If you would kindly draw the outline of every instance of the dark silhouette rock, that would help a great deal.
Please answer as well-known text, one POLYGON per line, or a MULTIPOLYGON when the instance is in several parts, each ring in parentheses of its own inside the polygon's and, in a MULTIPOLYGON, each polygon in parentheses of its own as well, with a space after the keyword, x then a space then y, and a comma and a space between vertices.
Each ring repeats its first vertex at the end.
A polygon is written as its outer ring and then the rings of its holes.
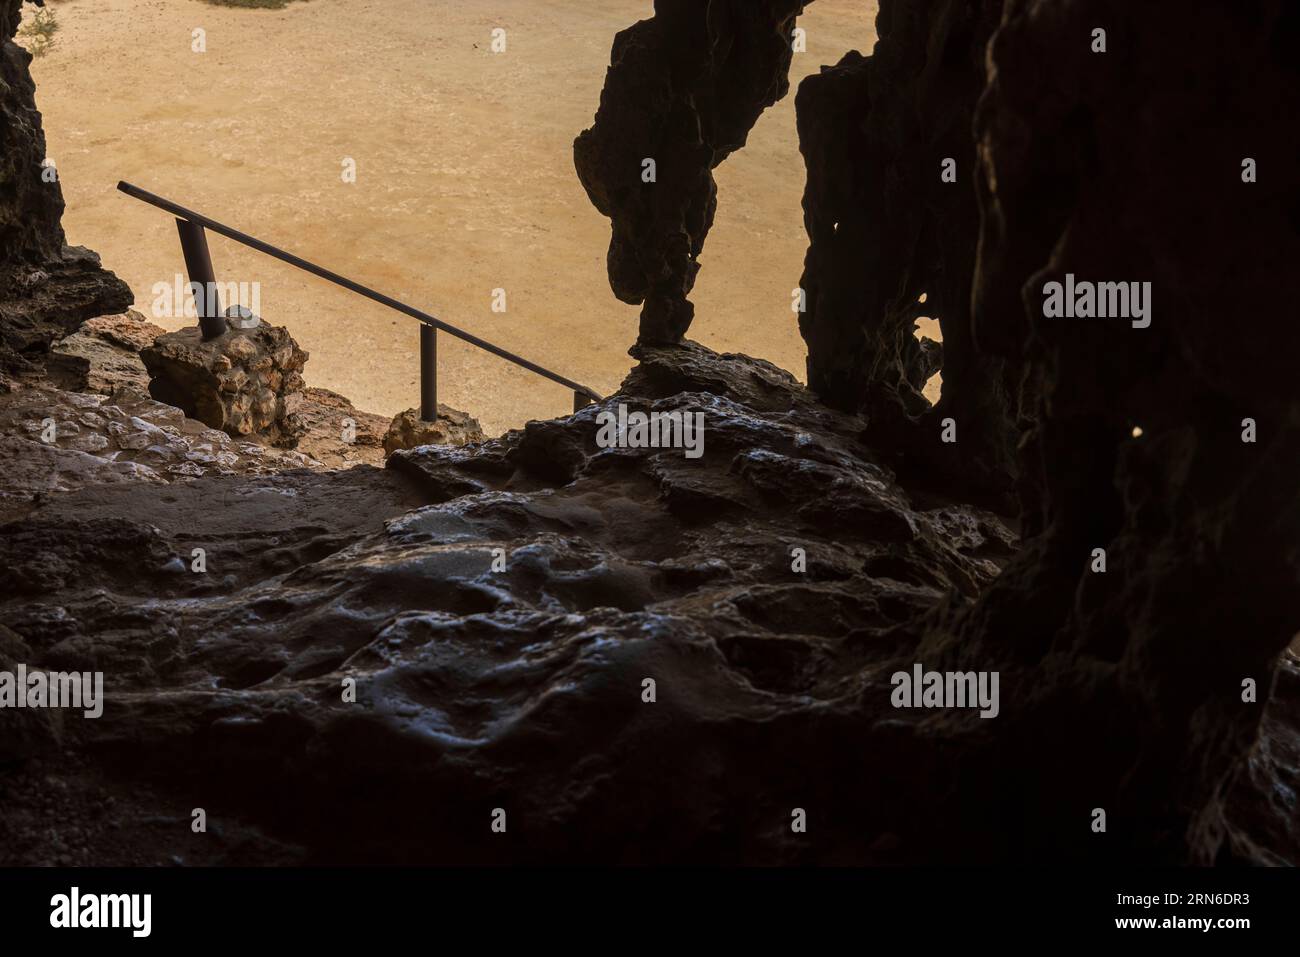
MULTIPOLYGON (((596 126, 574 148, 580 177, 613 224, 609 274, 617 295, 645 303, 637 362, 617 395, 565 417, 468 446, 426 445, 392 453, 385 468, 327 469, 320 459, 243 444, 125 386, 109 398, 15 380, 0 400, 0 665, 100 670, 108 677, 104 717, 95 720, 0 715, 0 852, 7 863, 1300 863, 1294 794, 1300 752, 1300 394, 1293 383, 1299 331, 1280 304, 1297 301, 1300 78, 1293 55, 1300 34, 1295 8, 1281 0, 1197 7, 1167 0, 880 0, 879 45, 809 79, 798 96, 800 134, 809 172, 806 283, 810 389, 771 364, 685 342, 687 298, 716 198, 710 172, 783 91, 796 1, 658 3, 655 17, 619 34, 596 126), (999 675, 1001 699, 994 718, 965 707, 896 707, 893 676, 917 668, 999 675), (1045 284, 1150 282, 1148 325, 1127 318, 1060 319, 1044 309, 1045 284), (698 456, 673 443, 633 441, 631 417, 704 416, 698 456), (941 359, 912 335, 921 292, 943 327, 943 395, 928 409, 918 389, 941 359), (221 809, 221 839, 186 843, 193 795, 221 809), (492 808, 509 814, 510 840, 494 840, 492 808), (804 808, 815 823, 792 834, 792 808, 804 808), (658 180, 640 182, 641 159, 655 158, 658 180), (1092 30, 1108 30, 1107 53, 1092 53, 1092 30), (938 424, 951 417, 957 442, 942 444, 938 424), (940 179, 941 160, 956 159, 956 183, 940 179), (1258 181, 1243 181, 1242 160, 1257 161, 1258 181)), ((54 210, 18 178, 0 182, 0 229, 13 277, 62 249, 54 210)), ((31 297, 0 283, 0 332, 39 349, 46 331, 68 330, 102 278, 92 267, 34 335, 31 297)), ((23 60, 6 45, 1 132, 32 152, 37 123, 23 60)), ((312 419, 324 437, 355 409, 320 394, 312 419)), ((378 455, 384 422, 360 422, 365 454, 378 455)), ((351 447, 325 437, 331 464, 351 464, 351 447)))
MULTIPOLYGON (((933 617, 926 641, 913 652, 969 668, 1001 668, 1026 704, 996 730, 962 715, 935 716, 902 758, 919 775, 894 808, 893 837, 911 849, 971 841, 971 831, 1002 821, 986 853, 1003 858, 1184 860, 1259 859, 1262 846, 1225 808, 1225 794, 1258 794, 1280 751, 1276 720, 1270 738, 1260 735, 1261 713, 1288 714, 1241 700, 1245 678, 1265 689, 1300 618, 1297 399, 1285 358, 1295 354, 1293 324, 1261 334, 1237 333, 1228 316, 1273 317, 1278 285, 1295 285, 1281 264, 1297 245, 1296 178, 1281 173, 1265 184, 1242 181, 1244 159, 1285 171, 1296 155, 1297 78, 1288 56, 1300 23, 1280 2, 1189 16, 1178 5, 881 0, 877 47, 869 58, 854 54, 803 84, 796 107, 810 179, 804 206, 811 242, 805 277, 810 385, 825 401, 866 416, 865 441, 910 482, 1009 507, 1014 481, 1028 542, 1010 568, 968 610, 933 617), (1070 273, 1092 281, 1151 281, 1162 317, 1140 330, 1124 319, 1071 321, 1044 318, 1042 285, 1070 273), (921 293, 943 329, 943 398, 931 410, 918 393, 936 357, 912 335, 921 293), (968 812, 952 816, 924 767, 942 759, 998 804, 965 800, 968 812), (1088 810, 1124 808, 1120 838, 1103 849, 1087 826, 1088 810), (1050 732, 1055 760, 1026 780, 1050 732), (1093 29, 1109 30, 1109 52, 1093 53, 1093 29), (1106 550, 1107 572, 1090 571, 1094 547, 1106 550), (958 441, 941 444, 939 424, 950 417, 958 441), (1062 804, 1062 795, 1086 795, 1088 807, 1062 804), (939 175, 951 157, 955 183, 939 175), (1268 432, 1243 442, 1248 426, 1268 432)), ((616 289, 639 253, 657 262, 655 231, 618 234, 610 263, 616 289)), ((639 62, 610 72, 607 102, 627 102, 634 69, 658 77, 664 68, 639 62)), ((662 121, 652 129, 688 148, 696 137, 662 121)), ((679 55, 706 69, 712 57, 686 45, 679 55)), ((684 499, 705 514, 712 505, 694 488, 684 499)), ((1251 822, 1285 843, 1289 828, 1251 822)))
POLYGON ((1262 771, 1259 749, 1278 750, 1259 735, 1264 707, 1243 701, 1243 680, 1285 692, 1294 682, 1272 676, 1300 621, 1300 398, 1290 366, 1300 344, 1300 331, 1273 307, 1300 294, 1294 272, 1278 267, 1299 254, 1300 181, 1284 171, 1299 153, 1300 82, 1292 55, 1300 23, 1286 3, 1198 8, 1193 17, 1178 3, 1106 4, 1010 0, 989 49, 992 77, 977 110, 981 231, 973 293, 974 342, 1022 370, 1031 404, 1022 458, 1024 549, 941 646, 951 661, 1004 662, 1026 685, 1026 706, 1006 726, 1001 760, 984 764, 989 781, 1010 773, 1018 782, 1024 842, 1044 854, 1175 861, 1260 860, 1257 849, 1224 820, 1223 796, 1233 780, 1262 771), (1153 310, 1149 327, 1136 329, 1127 319, 1045 319, 1043 285, 1069 272, 1090 279, 1152 282, 1153 310), (1080 807, 1111 808, 1110 850, 1100 850, 1084 827, 1062 828, 1063 796, 1074 794, 1080 807), (1255 183, 1242 182, 1246 155, 1277 174, 1255 183), (1108 30, 1109 52, 1091 53, 1091 32, 1100 25, 1108 30), (1106 573, 1091 572, 1095 548, 1105 548, 1106 573), (1051 759, 1043 760, 1042 729, 1052 727, 1051 759), (1247 418, 1257 423, 1257 438, 1244 442, 1247 418))
POLYGON ((793 27, 807 0, 655 0, 655 14, 617 35, 596 121, 574 142, 577 172, 594 206, 613 221, 608 263, 611 286, 619 300, 642 305, 639 341, 660 344, 679 342, 691 324, 694 310, 688 298, 699 268, 698 258, 714 217, 717 190, 711 171, 746 142, 749 131, 764 110, 787 94, 793 27), (654 162, 654 182, 645 182, 646 161, 654 162))
POLYGON ((87 318, 124 311, 134 301, 130 290, 110 272, 103 270, 96 254, 81 247, 68 247, 60 221, 64 207, 60 184, 45 168, 46 148, 29 67, 31 56, 13 41, 21 19, 21 0, 0 0, 0 147, 0 380, 26 367, 22 353, 43 352, 52 341, 76 329, 87 318))
POLYGON ((869 57, 854 52, 801 84, 796 101, 800 141, 809 174, 803 207, 810 244, 801 285, 807 300, 799 325, 808 346, 808 382, 824 400, 838 407, 864 411, 869 423, 868 442, 895 453, 897 465, 912 477, 940 471, 959 476, 970 495, 1010 508, 1015 474, 1014 383, 1003 362, 974 348, 969 307, 980 219, 975 187, 976 155, 971 129, 976 100, 984 86, 984 48, 999 18, 1002 0, 886 2, 877 15, 878 42, 869 57), (921 393, 939 358, 933 342, 927 346, 915 336, 916 318, 923 315, 937 317, 943 334, 941 399, 933 409, 921 393), (934 440, 950 416, 958 425, 960 440, 949 445, 934 440))

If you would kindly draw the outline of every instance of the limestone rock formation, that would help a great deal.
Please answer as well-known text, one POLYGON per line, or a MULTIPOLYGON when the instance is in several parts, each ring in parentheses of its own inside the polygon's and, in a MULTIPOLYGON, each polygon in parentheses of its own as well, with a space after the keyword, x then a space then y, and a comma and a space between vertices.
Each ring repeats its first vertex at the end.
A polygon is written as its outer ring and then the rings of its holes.
MULTIPOLYGON (((1005 731, 1004 761, 984 766, 988 781, 1035 762, 1033 778, 1020 777, 1026 840, 1052 835, 1061 853, 1083 854, 1088 836, 1054 826, 1064 794, 1086 794, 1091 806, 1123 809, 1113 853, 1142 860, 1258 860, 1256 844, 1238 839, 1224 813, 1223 794, 1245 775, 1259 775, 1259 750, 1281 753, 1261 735, 1262 707, 1243 701, 1243 680, 1287 692, 1279 656, 1300 627, 1300 400, 1290 358, 1300 352, 1300 330, 1274 307, 1300 296, 1295 271, 1278 267, 1300 255, 1300 183, 1290 170, 1300 152, 1300 85, 1293 54, 1300 27, 1293 5, 1199 6, 1194 16, 1173 0, 1097 7, 1081 1, 1009 0, 989 48, 990 80, 976 113, 981 229, 973 292, 974 342, 1021 369, 1030 398, 1021 458, 1025 548, 939 647, 948 661, 999 663, 1033 684, 1033 702, 1005 731), (1069 272, 1083 279, 1152 282, 1150 327, 1136 328, 1126 319, 1045 319, 1043 285, 1069 272), (1277 173, 1254 183, 1243 181, 1244 156, 1277 173), (1092 53, 1092 31, 1101 24, 1109 31, 1108 53, 1092 53), (1055 728, 1050 760, 1043 760, 1039 727, 1055 728), (1106 573, 1092 572, 1097 548, 1105 550, 1106 573)), ((1272 813, 1289 811, 1275 790, 1272 813)))
MULTIPOLYGON (((805 275, 811 305, 800 326, 810 346, 809 383, 832 405, 866 414, 866 442, 914 483, 1009 507, 1014 480, 1027 545, 972 607, 937 611, 916 654, 964 668, 1001 669, 1025 703, 996 730, 951 713, 933 717, 908 743, 911 768, 942 761, 975 792, 997 795, 1000 807, 963 797, 963 815, 947 814, 952 795, 923 773, 893 804, 891 829, 904 843, 966 841, 993 817, 1006 822, 985 850, 993 855, 1087 860, 1103 855, 1067 795, 1125 812, 1113 854, 1149 861, 1260 859, 1262 845, 1224 809, 1225 794, 1268 793, 1266 769, 1290 778, 1260 716, 1290 711, 1242 701, 1242 681, 1283 689, 1295 661, 1279 655, 1300 624, 1298 400, 1289 366, 1297 332, 1268 303, 1294 300, 1294 272, 1281 267, 1297 250, 1296 114, 1300 91, 1290 54, 1300 29, 1294 8, 1280 2, 1188 12, 1177 3, 880 0, 877 47, 868 58, 853 54, 802 87, 797 105, 809 177, 805 206, 811 244, 805 275), (1042 285, 1068 273, 1090 280, 1153 283, 1158 316, 1146 330, 1118 321, 1045 320, 1042 285), (943 327, 943 398, 930 410, 917 393, 935 358, 911 338, 921 293, 943 327), (951 416, 958 431, 952 448, 941 447, 938 422, 951 416), (1278 174, 1255 183, 1241 174, 1248 161, 1278 174), (1109 31, 1108 52, 1092 50, 1097 27, 1109 31), (1104 549, 1109 568, 1092 572, 1095 549, 1104 549), (1236 316, 1252 316, 1265 332, 1233 324, 1236 316), (1057 735, 1043 764, 1045 728, 1057 735), (950 157, 957 181, 940 176, 950 157)), ((662 236, 700 236, 689 228, 619 229, 617 216, 610 271, 616 288, 639 294, 647 288, 627 263, 664 263, 662 236)), ((635 103, 633 76, 664 76, 634 41, 654 30, 642 24, 618 47, 601 105, 635 103)), ((705 75, 715 60, 710 50, 684 45, 676 68, 705 75)), ((659 121, 654 134, 687 150, 699 142, 694 129, 659 121)), ((1285 814, 1284 800, 1256 801, 1263 816, 1285 814)), ((629 157, 599 153, 611 176, 629 157)), ((738 124, 749 119, 743 96, 729 103, 738 124)), ((674 326, 652 322, 657 337, 671 341, 674 326)), ((1290 829, 1254 821, 1283 842, 1290 829)), ((599 209, 612 205, 588 186, 599 209)))
MULTIPOLYGON (((799 325, 809 345, 808 380, 824 400, 843 409, 865 411, 874 444, 894 451, 897 466, 918 473, 938 469, 964 477, 975 496, 1009 509, 1015 480, 1015 377, 1002 361, 972 348, 969 306, 979 224, 971 118, 984 81, 984 47, 998 19, 1002 0, 883 2, 877 24, 879 42, 869 58, 854 52, 802 85, 797 102, 801 142, 809 171, 804 214, 811 241, 802 285, 807 303, 799 325), (934 409, 920 394, 940 354, 914 337, 914 319, 923 314, 938 316, 948 348, 941 401, 934 409), (953 446, 930 441, 944 419, 959 415, 965 440, 953 446), (956 183, 941 177, 947 159, 953 160, 956 183)), ((613 220, 608 270, 615 295, 630 303, 643 303, 640 342, 676 343, 690 326, 694 310, 688 300, 717 201, 711 170, 741 145, 763 109, 786 94, 791 53, 790 36, 804 0, 768 0, 762 3, 657 3, 655 15, 618 35, 595 124, 574 143, 578 173, 595 207, 613 220), (655 162, 656 180, 647 184, 641 174, 646 160, 655 162)))
POLYGON ((45 169, 46 148, 29 67, 31 56, 12 40, 20 24, 22 0, 0 0, 0 287, 0 383, 25 366, 24 353, 44 350, 53 340, 75 329, 85 318, 121 312, 132 304, 131 291, 111 273, 102 269, 97 255, 81 247, 67 247, 60 220, 64 206, 59 180, 45 169))
POLYGON ((330 469, 363 464, 382 465, 386 455, 381 443, 390 419, 356 409, 349 400, 325 389, 306 388, 297 416, 304 431, 294 451, 281 450, 232 437, 148 396, 149 377, 139 353, 164 331, 134 313, 90 319, 74 334, 56 342, 48 354, 36 357, 9 393, 0 393, 0 457, 7 480, 0 492, 0 518, 11 517, 47 494, 127 478, 163 483, 211 474, 261 474, 293 468, 330 469))
POLYGON ((65 391, 46 387, 32 387, 0 397, 0 473, 5 477, 0 493, 0 521, 24 514, 52 494, 129 480, 158 485, 208 475, 261 474, 294 468, 323 468, 323 464, 296 452, 269 449, 253 442, 235 442, 226 433, 184 416, 179 409, 152 400, 142 393, 125 387, 109 396, 65 391))
MULTIPOLYGON (((866 851, 876 836, 849 807, 870 795, 873 716, 893 715, 878 664, 918 638, 917 622, 925 610, 983 589, 1013 551, 1013 535, 990 513, 949 503, 916 504, 860 443, 861 419, 824 408, 787 374, 766 363, 691 347, 647 349, 620 394, 564 420, 543 422, 474 447, 428 446, 392 455, 389 469, 258 477, 206 476, 170 488, 165 500, 144 483, 61 495, 8 526, 0 550, 0 613, 29 646, 33 665, 72 667, 93 661, 111 676, 110 703, 101 719, 68 723, 61 741, 78 769, 74 775, 33 762, 24 771, 66 780, 73 809, 86 788, 104 788, 119 804, 77 814, 95 860, 206 861, 225 849, 147 833, 127 852, 113 824, 135 832, 197 791, 222 810, 223 828, 272 840, 237 852, 237 860, 363 861, 481 861, 710 860, 725 852, 752 861, 828 860, 866 851), (598 416, 622 403, 641 409, 697 409, 707 416, 703 457, 693 461, 679 449, 600 448, 598 416), (508 807, 523 840, 492 845, 462 820, 487 800, 508 807), (822 835, 811 847, 789 843, 787 800, 818 801, 822 835), (206 547, 209 574, 174 569, 193 547, 206 547), (657 679, 657 703, 642 702, 644 678, 657 679), (357 702, 342 700, 342 678, 357 680, 357 702)), ((46 850, 13 833, 20 860, 42 860, 46 850)), ((24 819, 44 820, 25 798, 15 798, 24 819)))
POLYGON ((613 222, 608 261, 611 288, 620 300, 642 306, 639 341, 658 344, 678 342, 690 326, 694 310, 688 298, 699 268, 697 260, 714 217, 717 190, 711 171, 746 142, 747 134, 764 110, 787 94, 794 22, 808 0, 655 0, 655 15, 619 33, 613 44, 610 67, 593 126, 578 137, 574 146, 577 172, 594 206, 613 222), (653 161, 653 182, 647 182, 647 161, 653 161))
POLYGON ((95 317, 84 322, 76 332, 54 343, 44 362, 46 376, 65 390, 110 395, 121 389, 130 389, 142 393, 148 393, 149 375, 139 354, 166 331, 147 321, 133 310, 121 315, 95 317))
MULTIPOLYGON (((0 854, 6 863, 1300 863, 1300 331, 1282 306, 1297 299, 1300 15, 1284 1, 880 0, 880 45, 813 78, 799 95, 801 139, 808 162, 810 389, 754 358, 718 355, 681 339, 691 316, 686 297, 715 202, 710 172, 782 91, 796 0, 658 0, 655 18, 620 34, 595 127, 575 147, 583 185, 613 222, 611 281, 620 296, 645 303, 637 364, 616 396, 565 417, 467 446, 423 445, 388 457, 387 467, 325 468, 318 459, 235 441, 123 386, 110 397, 60 390, 18 378, 0 398, 0 665, 105 671, 108 700, 95 721, 0 714, 0 854), (892 675, 919 665, 1000 676, 997 718, 967 708, 895 708, 892 675), (1048 318, 1044 284, 1074 274, 1086 281, 1151 282, 1153 320, 1048 318), (702 452, 600 439, 606 418, 631 413, 702 413, 702 452), (936 351, 912 344, 919 293, 944 324, 944 395, 928 410, 916 394, 936 351), (191 837, 194 795, 221 810, 212 832, 191 837), (957 449, 942 449, 933 423, 945 411, 957 423, 957 449), (510 814, 510 841, 493 840, 486 809, 510 814), (643 155, 658 158, 657 191, 639 177, 643 155), (806 807, 815 826, 792 834, 789 810, 806 807), (957 158, 955 184, 939 178, 940 160, 957 158), (1109 31, 1107 53, 1093 53, 1092 30, 1109 31)), ((229 424, 221 389, 303 393, 291 339, 255 343, 233 331, 191 362, 179 347, 151 348, 229 424)), ((0 178, 1 277, 53 260, 62 248, 48 196, 0 178)), ((0 285, 0 334, 41 349, 85 318, 71 298, 35 336, 23 284, 0 285)), ((0 135, 30 152, 39 135, 24 61, 6 45, 0 135)), ((354 422, 365 441, 330 445, 352 408, 341 396, 317 395, 313 416, 332 466, 379 454, 384 421, 354 422)), ((260 426, 298 432, 288 408, 257 410, 260 426)))
POLYGON ((52 494, 129 480, 161 485, 207 476, 266 475, 296 469, 320 471, 363 465, 382 466, 386 456, 381 442, 387 418, 356 410, 348 400, 322 389, 305 390, 302 419, 306 430, 295 451, 270 448, 255 442, 238 440, 187 416, 179 409, 153 400, 137 388, 121 387, 108 396, 68 391, 48 386, 27 387, 0 397, 0 523, 27 513, 52 494))
POLYGON ((140 355, 151 377, 150 392, 156 399, 182 409, 185 413, 235 437, 257 437, 277 446, 292 448, 306 430, 299 416, 305 385, 301 372, 308 357, 284 328, 263 323, 249 329, 229 329, 219 337, 205 341, 197 325, 161 336, 140 355))
POLYGON ((325 466, 337 468, 360 464, 382 465, 387 455, 382 442, 391 421, 387 417, 359 410, 345 397, 326 389, 306 387, 298 416, 305 430, 295 449, 325 466))
POLYGON ((985 80, 985 48, 1001 13, 1002 1, 883 0, 877 20, 878 43, 868 57, 855 51, 801 84, 796 100, 800 145, 809 171, 803 207, 810 243, 801 284, 808 300, 799 325, 808 348, 808 383, 827 403, 866 413, 872 445, 895 452, 897 465, 915 476, 938 470, 960 476, 972 494, 1011 508, 1015 472, 1015 383, 1005 363, 974 348, 969 307, 979 229, 973 113, 985 80), (938 357, 914 335, 917 316, 938 317, 943 336, 941 398, 933 409, 921 393, 938 357), (949 445, 935 441, 944 418, 956 419, 961 439, 949 445))
POLYGON ((384 452, 391 453, 400 449, 411 449, 425 445, 462 445, 483 441, 485 437, 477 420, 465 413, 439 403, 436 422, 421 421, 418 409, 409 409, 394 417, 383 439, 384 452))

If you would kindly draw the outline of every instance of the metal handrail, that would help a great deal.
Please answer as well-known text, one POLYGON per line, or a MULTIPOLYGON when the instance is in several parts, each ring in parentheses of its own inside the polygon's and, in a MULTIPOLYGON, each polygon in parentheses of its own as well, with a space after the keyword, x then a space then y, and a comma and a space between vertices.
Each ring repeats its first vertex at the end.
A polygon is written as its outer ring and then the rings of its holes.
POLYGON ((569 388, 574 394, 574 410, 603 399, 599 393, 420 310, 279 248, 122 180, 117 188, 125 194, 161 209, 176 217, 190 282, 195 288, 196 305, 205 339, 219 336, 227 330, 214 289, 215 278, 204 232, 207 229, 303 270, 411 317, 421 322, 421 417, 427 421, 436 419, 436 331, 441 330, 543 377, 569 388))

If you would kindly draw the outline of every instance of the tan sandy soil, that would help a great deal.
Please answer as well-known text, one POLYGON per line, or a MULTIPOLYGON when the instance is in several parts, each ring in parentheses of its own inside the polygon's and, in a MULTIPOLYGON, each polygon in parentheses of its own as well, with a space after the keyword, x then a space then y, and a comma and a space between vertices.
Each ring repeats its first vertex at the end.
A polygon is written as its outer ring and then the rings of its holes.
MULTIPOLYGON (((56 48, 33 65, 49 144, 69 206, 64 222, 71 242, 92 247, 135 290, 139 309, 165 328, 176 328, 190 320, 153 315, 154 283, 172 281, 182 266, 174 224, 165 214, 114 191, 118 179, 126 179, 377 288, 606 393, 615 388, 631 363, 625 351, 635 338, 638 309, 615 300, 604 273, 609 224, 590 205, 573 169, 571 141, 594 118, 614 33, 653 12, 650 0, 309 0, 278 11, 233 9, 190 0, 68 0, 50 3, 61 25, 56 48), (507 53, 489 53, 492 29, 507 29, 507 53), (492 312, 492 289, 506 289, 508 312, 492 312), (206 30, 207 53, 191 52, 193 29, 206 30), (342 182, 343 158, 356 160, 356 184, 342 182)), ((741 351, 773 361, 803 378, 805 352, 790 305, 807 245, 800 212, 805 169, 797 145, 792 94, 762 117, 744 149, 719 168, 720 206, 694 297, 698 309, 692 337, 715 349, 741 351)), ((417 324, 410 319, 216 236, 211 240, 219 280, 261 282, 261 315, 287 327, 310 354, 308 383, 344 393, 360 408, 391 415, 418 402, 417 324)), ((570 410, 568 391, 447 336, 440 336, 440 400, 478 416, 488 434, 570 410)), ((793 82, 874 39, 875 4, 858 0, 818 0, 800 22, 808 32, 808 52, 795 56, 793 82)))

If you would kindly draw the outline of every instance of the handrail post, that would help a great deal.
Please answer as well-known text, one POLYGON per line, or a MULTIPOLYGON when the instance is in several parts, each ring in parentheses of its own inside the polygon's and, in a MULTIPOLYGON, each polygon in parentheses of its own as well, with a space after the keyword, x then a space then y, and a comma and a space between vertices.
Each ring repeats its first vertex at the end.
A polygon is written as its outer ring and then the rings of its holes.
POLYGON ((227 332, 227 327, 204 230, 210 231, 323 279, 421 322, 421 413, 427 421, 435 421, 437 416, 436 331, 441 330, 459 339, 573 391, 575 411, 603 399, 591 389, 425 312, 195 211, 121 180, 116 188, 123 193, 175 216, 204 340, 216 338, 227 332))
POLYGON ((437 328, 421 322, 420 329, 420 419, 428 423, 436 421, 438 412, 437 393, 437 328))
POLYGON ((204 341, 216 338, 227 332, 227 324, 223 314, 205 231, 203 225, 177 217, 177 225, 191 291, 193 295, 204 341))

